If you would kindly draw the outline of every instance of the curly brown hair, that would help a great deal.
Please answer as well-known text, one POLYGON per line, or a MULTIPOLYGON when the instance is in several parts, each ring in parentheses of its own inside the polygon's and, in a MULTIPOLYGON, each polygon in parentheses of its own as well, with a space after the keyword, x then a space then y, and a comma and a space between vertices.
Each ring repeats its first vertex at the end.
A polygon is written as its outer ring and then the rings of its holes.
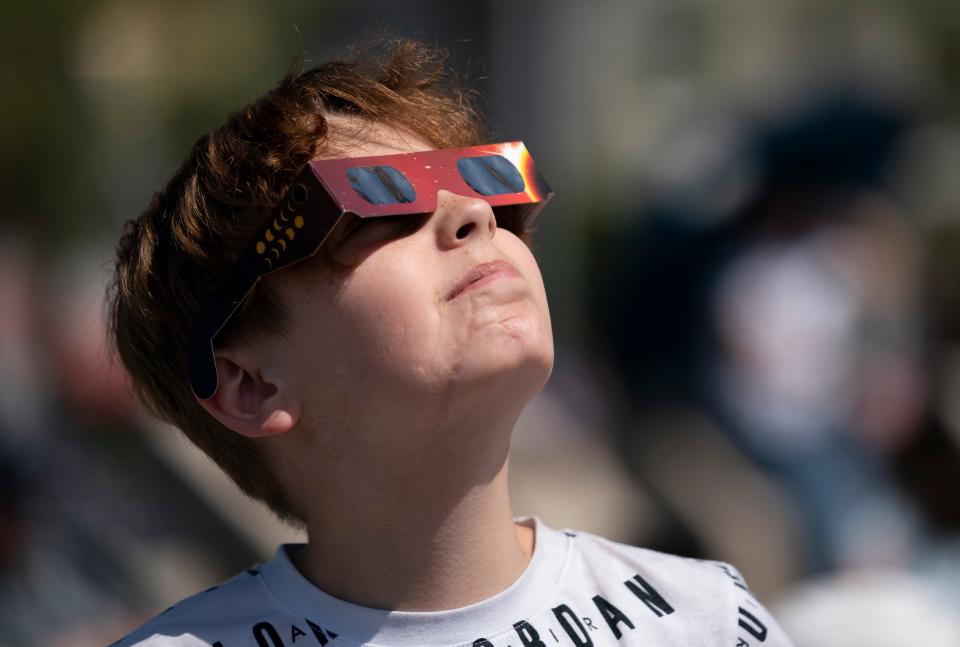
MULTIPOLYGON (((413 132, 438 148, 463 147, 483 143, 486 134, 472 93, 464 89, 450 71, 445 53, 415 41, 385 38, 347 62, 331 62, 297 73, 295 64, 276 87, 226 120, 222 125, 197 140, 186 159, 162 191, 155 194, 144 213, 125 224, 118 246, 114 278, 108 291, 110 334, 120 359, 130 373, 136 394, 153 415, 178 427, 249 496, 265 503, 280 519, 302 526, 303 518, 268 467, 258 440, 233 432, 214 419, 194 399, 187 376, 187 342, 194 317, 306 164, 331 150, 330 115, 352 115, 368 121, 388 122, 413 132)), ((288 315, 279 300, 261 283, 217 340, 220 345, 259 334, 283 334, 288 315)))

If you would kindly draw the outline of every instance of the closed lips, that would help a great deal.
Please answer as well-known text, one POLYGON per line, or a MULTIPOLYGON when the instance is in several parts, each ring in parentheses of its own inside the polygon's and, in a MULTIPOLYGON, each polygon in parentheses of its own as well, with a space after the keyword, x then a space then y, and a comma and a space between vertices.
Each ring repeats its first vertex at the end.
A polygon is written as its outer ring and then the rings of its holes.
POLYGON ((480 264, 471 269, 457 284, 448 296, 448 300, 453 299, 471 285, 489 275, 498 272, 508 272, 513 274, 519 276, 519 273, 513 265, 505 261, 495 261, 480 264))

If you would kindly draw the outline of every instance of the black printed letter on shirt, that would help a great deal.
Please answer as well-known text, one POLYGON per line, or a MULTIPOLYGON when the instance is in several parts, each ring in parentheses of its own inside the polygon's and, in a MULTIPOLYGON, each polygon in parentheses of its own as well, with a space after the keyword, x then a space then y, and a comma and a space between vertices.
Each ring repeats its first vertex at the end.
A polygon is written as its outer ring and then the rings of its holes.
POLYGON ((627 625, 630 629, 634 629, 634 625, 626 615, 616 607, 600 595, 596 595, 592 598, 598 609, 617 639, 620 640, 622 633, 618 627, 619 622, 627 625))
POLYGON ((739 626, 747 631, 761 642, 764 642, 767 635, 767 629, 764 624, 760 622, 757 618, 748 611, 742 607, 738 607, 740 616, 739 621, 739 626))
POLYGON ((513 625, 521 640, 524 647, 546 647, 545 643, 541 641, 538 633, 535 628, 526 621, 519 621, 513 625))
POLYGON ((591 639, 575 614, 567 605, 562 604, 552 609, 555 616, 576 647, 592 647, 593 644, 591 639))
POLYGON ((304 619, 316 638, 320 645, 327 645, 329 636, 330 639, 336 639, 337 634, 328 630, 324 630, 319 626, 308 619, 304 619))
POLYGON ((647 581, 637 574, 633 578, 637 583, 628 580, 623 583, 652 611, 659 617, 673 613, 674 609, 647 581))
POLYGON ((268 622, 260 622, 251 629, 259 647, 284 647, 283 643, 274 626, 268 622), (267 642, 267 637, 269 637, 270 643, 267 642))

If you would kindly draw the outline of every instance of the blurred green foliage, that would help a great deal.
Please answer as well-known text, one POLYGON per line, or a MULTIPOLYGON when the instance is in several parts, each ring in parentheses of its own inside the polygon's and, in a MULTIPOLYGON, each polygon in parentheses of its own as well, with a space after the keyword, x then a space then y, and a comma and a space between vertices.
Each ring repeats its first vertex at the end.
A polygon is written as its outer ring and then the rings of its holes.
POLYGON ((307 49, 297 25, 321 18, 326 2, 259 3, 251 0, 207 2, 87 1, 4 3, 0 15, 3 76, 8 90, 0 107, 0 143, 4 152, 0 186, 3 198, 0 227, 25 233, 48 251, 56 251, 78 239, 99 235, 135 215, 181 160, 194 139, 277 82, 294 57, 307 49))

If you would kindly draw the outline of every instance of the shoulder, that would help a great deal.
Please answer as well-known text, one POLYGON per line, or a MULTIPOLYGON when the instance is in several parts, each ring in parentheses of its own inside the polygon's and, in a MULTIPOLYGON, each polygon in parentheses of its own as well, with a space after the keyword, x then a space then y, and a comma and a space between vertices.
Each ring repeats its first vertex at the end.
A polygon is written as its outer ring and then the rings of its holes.
POLYGON ((652 585, 662 584, 664 588, 686 596, 704 594, 715 600, 721 598, 728 592, 733 580, 731 574, 740 577, 738 571, 727 563, 689 558, 617 542, 585 531, 566 529, 561 531, 568 536, 572 545, 570 568, 581 572, 584 576, 608 579, 609 575, 618 574, 645 581, 652 585))
POLYGON ((690 632, 691 644, 696 644, 694 636, 724 637, 718 644, 732 647, 763 646, 788 646, 792 644, 773 617, 749 589, 743 577, 735 567, 725 562, 693 559, 620 543, 586 532, 568 529, 563 531, 570 539, 572 546, 567 576, 587 582, 594 588, 612 592, 626 600, 639 601, 655 616, 676 624, 681 630, 690 632))
POLYGON ((202 647, 220 645, 223 637, 231 635, 238 627, 246 628, 257 623, 257 618, 273 605, 268 592, 260 580, 258 567, 254 567, 215 586, 182 600, 151 619, 133 632, 109 647, 202 647))

